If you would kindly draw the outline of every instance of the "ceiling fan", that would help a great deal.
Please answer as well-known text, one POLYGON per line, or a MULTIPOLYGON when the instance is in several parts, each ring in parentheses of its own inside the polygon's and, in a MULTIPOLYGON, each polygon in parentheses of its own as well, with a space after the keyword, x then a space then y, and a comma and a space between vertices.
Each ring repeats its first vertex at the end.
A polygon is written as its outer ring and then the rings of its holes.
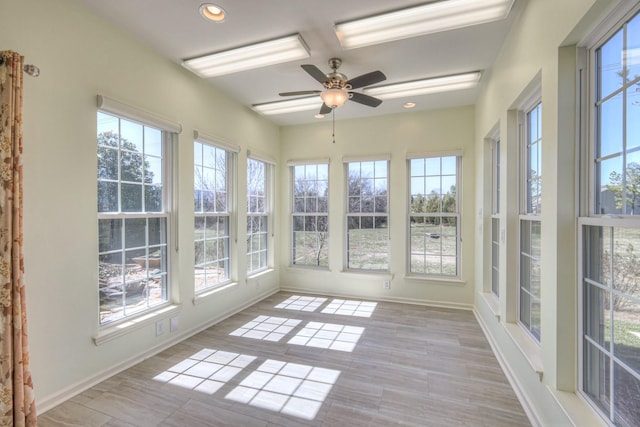
POLYGON ((372 107, 376 107, 382 103, 382 100, 361 93, 350 91, 386 80, 386 76, 380 71, 375 71, 361 75, 349 80, 346 75, 336 71, 342 65, 342 60, 338 58, 331 58, 328 62, 332 72, 325 74, 319 68, 314 65, 308 64, 300 65, 306 72, 324 86, 325 90, 311 90, 287 92, 279 93, 280 96, 297 96, 304 95, 319 94, 323 101, 319 114, 327 114, 336 108, 340 107, 348 100, 372 107))

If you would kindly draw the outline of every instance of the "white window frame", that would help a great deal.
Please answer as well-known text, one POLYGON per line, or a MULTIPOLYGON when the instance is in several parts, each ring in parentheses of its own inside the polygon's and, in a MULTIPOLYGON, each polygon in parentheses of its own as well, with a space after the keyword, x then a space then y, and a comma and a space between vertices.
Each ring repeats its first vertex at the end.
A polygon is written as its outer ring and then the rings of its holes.
MULTIPOLYGON (((329 208, 330 186, 330 176, 329 172, 330 166, 329 159, 315 159, 317 160, 295 161, 290 161, 286 164, 289 166, 291 191, 290 215, 291 223, 291 237, 290 266, 319 269, 329 269, 329 258, 328 249, 330 232, 329 231, 329 208), (317 205, 315 210, 307 211, 306 202, 307 197, 303 197, 304 209, 300 211, 296 204, 296 168, 316 168, 319 166, 326 166, 327 170, 326 185, 326 196, 313 195, 313 198, 326 198, 326 211, 321 211, 317 205), (296 217, 302 217, 304 222, 304 232, 306 232, 307 218, 315 219, 316 228, 320 218, 324 218, 324 231, 314 231, 318 236, 319 241, 315 243, 320 246, 316 248, 316 257, 317 261, 316 265, 309 263, 300 263, 296 262, 297 257, 296 236, 296 217), (326 250, 326 265, 321 264, 320 258, 326 250)), ((312 181, 316 182, 320 181, 316 175, 315 179, 304 179, 305 182, 312 181)), ((315 203, 319 203, 318 199, 315 203)))
MULTIPOLYGON (((214 150, 214 157, 217 151, 224 151, 226 160, 224 174, 226 194, 226 205, 224 210, 218 210, 217 206, 212 210, 205 210, 204 199, 197 202, 195 200, 198 183, 196 177, 198 167, 211 169, 216 173, 216 168, 209 168, 205 165, 196 164, 196 156, 194 152, 194 251, 196 251, 194 259, 194 291, 196 295, 214 290, 230 283, 234 280, 232 268, 235 263, 234 257, 235 251, 235 225, 236 217, 235 213, 236 203, 236 187, 235 182, 238 146, 221 141, 214 137, 208 136, 195 130, 194 135, 194 151, 198 143, 203 151, 205 146, 214 150), (226 223, 226 234, 221 237, 207 238, 206 234, 207 226, 204 227, 205 231, 202 239, 198 238, 195 222, 199 220, 205 222, 210 218, 215 218, 218 224, 222 218, 226 223), (216 264, 219 270, 219 264, 223 263, 224 275, 209 283, 206 268, 201 268, 202 274, 197 273, 199 267, 216 264), (207 243, 214 241, 219 248, 218 242, 222 240, 223 253, 227 255, 216 259, 207 259, 206 249, 207 243), (196 263, 198 243, 202 243, 204 254, 204 263, 196 263), (203 286, 196 285, 202 275, 205 282, 203 286)), ((200 192, 204 191, 200 188, 200 192)))
MULTIPOLYGON (((406 252, 407 254, 407 271, 410 276, 417 277, 459 280, 461 276, 462 229, 461 225, 462 181, 462 151, 454 151, 450 152, 418 153, 412 153, 407 156, 407 244, 406 252), (411 232, 412 217, 437 217, 441 220, 444 218, 455 218, 456 222, 456 235, 455 242, 456 246, 455 265, 455 274, 446 274, 442 273, 442 251, 440 254, 441 273, 429 273, 412 271, 412 265, 411 261, 413 256, 411 244, 412 237, 411 232), (455 202, 456 212, 444 212, 441 210, 437 212, 411 213, 412 194, 411 181, 412 181, 411 160, 417 160, 440 159, 440 163, 444 157, 455 157, 456 164, 455 168, 456 186, 455 202)), ((427 175, 428 171, 425 170, 425 174, 420 178, 434 177, 438 176, 442 179, 442 171, 437 175, 427 175)), ((440 232, 438 236, 429 236, 430 239, 433 238, 441 242, 440 232)), ((425 258, 427 253, 420 252, 425 258)))
POLYGON ((271 265, 272 251, 273 224, 272 217, 273 167, 274 163, 265 157, 249 152, 247 159, 247 251, 247 277, 253 276, 269 269, 271 265), (252 211, 251 204, 251 197, 262 197, 257 194, 252 194, 249 185, 250 162, 257 162, 263 165, 264 171, 264 201, 262 210, 257 208, 252 211), (251 226, 257 219, 260 224, 264 224, 264 229, 254 230, 251 226), (252 245, 255 238, 257 238, 259 243, 264 242, 264 246, 259 244, 257 250, 252 250, 252 245), (258 255, 259 259, 255 267, 253 261, 258 255))
MULTIPOLYGON (((527 225, 529 233, 537 225, 541 230, 542 224, 539 205, 534 210, 531 201, 531 179, 529 173, 531 154, 531 147, 538 144, 542 147, 543 138, 541 124, 537 130, 538 138, 534 141, 530 141, 530 114, 539 107, 538 116, 538 123, 542 122, 542 111, 541 88, 538 87, 524 103, 518 113, 519 129, 520 169, 519 173, 520 185, 520 209, 518 233, 519 238, 518 283, 518 323, 536 343, 540 344, 541 328, 536 332, 532 319, 534 318, 533 309, 536 299, 540 308, 540 294, 536 295, 531 292, 531 267, 526 271, 523 266, 523 258, 528 258, 530 265, 537 263, 540 268, 540 254, 531 254, 531 238, 526 239, 522 231, 527 225), (523 313, 522 301, 524 292, 529 296, 527 311, 523 313), (523 274, 527 274, 527 282, 528 288, 524 288, 523 274), (528 324, 523 321, 523 317, 528 311, 529 317, 528 324), (530 243, 526 253, 523 246, 526 242, 530 243)), ((542 159, 542 150, 538 156, 538 170, 541 171, 542 159)), ((538 307, 538 322, 540 323, 541 311, 538 307)), ((538 194, 542 194, 541 188, 538 194)))
MULTIPOLYGON (((589 230, 609 230, 611 240, 602 242, 612 254, 614 250, 613 241, 616 230, 627 229, 640 229, 640 217, 622 212, 604 213, 598 210, 600 197, 597 193, 596 187, 601 188, 597 181, 596 162, 597 158, 599 118, 597 112, 600 101, 596 82, 598 78, 596 52, 633 19, 639 19, 640 6, 627 3, 618 7, 602 23, 584 43, 585 48, 578 57, 583 79, 580 89, 582 114, 580 118, 583 137, 580 146, 587 146, 589 150, 581 150, 580 157, 582 168, 580 194, 580 215, 578 219, 578 317, 579 321, 578 334, 578 394, 586 400, 597 414, 609 425, 614 425, 616 414, 616 399, 614 370, 616 366, 640 382, 640 374, 618 357, 614 345, 615 319, 613 305, 614 297, 631 296, 611 285, 587 278, 590 256, 599 254, 597 246, 590 255, 586 246, 590 245, 589 230), (609 391, 608 403, 610 409, 606 412, 589 395, 585 389, 585 376, 588 372, 594 375, 603 372, 598 372, 603 366, 598 363, 587 365, 585 361, 588 352, 584 345, 588 345, 600 356, 604 355, 608 360, 604 368, 608 373, 608 383, 601 386, 609 391), (587 335, 590 323, 609 320, 609 349, 602 347, 594 338, 587 335), (589 306, 586 286, 600 290, 605 301, 608 294, 609 303, 608 308, 604 303, 589 306), (609 315, 602 318, 589 316, 595 306, 599 309, 609 309, 609 315)), ((602 100, 610 99, 614 93, 621 93, 625 99, 627 89, 640 83, 633 80, 618 90, 608 94, 602 100)), ((627 103, 623 101, 622 125, 623 141, 627 138, 626 117, 627 103)), ((626 147, 623 142, 622 159, 626 156, 626 147)), ((640 299, 636 297, 633 302, 640 305, 640 299)))
POLYGON ((491 292, 497 298, 499 298, 500 252, 500 228, 501 224, 500 211, 500 196, 501 188, 500 175, 501 161, 500 157, 501 143, 499 135, 495 135, 491 139, 491 240, 491 292))
MULTIPOLYGON (((120 130, 122 120, 143 126, 143 141, 144 139, 144 127, 161 132, 162 209, 157 212, 146 212, 144 202, 145 192, 143 187, 142 196, 142 212, 126 212, 122 210, 120 185, 123 181, 121 177, 120 157, 121 149, 118 143, 118 177, 115 181, 98 179, 98 182, 116 182, 118 187, 117 193, 118 207, 116 211, 97 213, 98 224, 102 221, 117 220, 122 222, 122 227, 120 231, 121 250, 111 250, 101 251, 98 246, 98 258, 112 254, 122 253, 122 264, 123 284, 127 273, 126 252, 133 250, 144 251, 147 267, 151 265, 150 249, 164 251, 165 256, 160 258, 161 272, 150 274, 150 268, 147 268, 147 282, 159 279, 164 282, 160 291, 160 301, 155 302, 151 301, 148 284, 144 290, 147 305, 143 308, 136 308, 127 315, 126 285, 122 294, 122 311, 123 315, 112 319, 105 315, 99 314, 99 327, 111 327, 152 312, 165 309, 171 302, 171 267, 173 250, 172 246, 173 214, 174 209, 172 196, 173 190, 174 157, 173 152, 177 138, 177 134, 181 132, 181 125, 111 99, 98 95, 97 117, 101 114, 113 117, 118 120, 118 131, 119 139, 121 134, 120 130), (145 245, 134 248, 126 248, 126 220, 144 219, 148 222, 145 228, 145 245), (149 241, 148 220, 163 219, 165 224, 164 235, 159 237, 160 241, 164 236, 164 242, 153 244, 149 241)), ((117 291, 117 286, 107 286, 117 291)), ((98 240, 100 246, 100 234, 98 240)), ((103 287, 106 293, 107 287, 103 287)))
MULTIPOLYGON (((345 179, 344 177, 345 188, 344 192, 345 202, 345 220, 344 227, 345 238, 344 267, 345 271, 360 272, 371 272, 382 273, 390 271, 390 217, 389 213, 390 201, 390 187, 389 183, 390 177, 390 155, 385 155, 381 156, 357 157, 347 157, 343 158, 344 169, 345 179), (386 162, 386 174, 385 178, 387 182, 386 187, 386 208, 385 212, 375 212, 375 193, 374 196, 374 212, 349 212, 349 165, 357 163, 384 162, 386 162), (360 268, 350 265, 349 218, 358 218, 360 223, 363 217, 371 217, 374 223, 381 218, 385 218, 387 235, 386 238, 387 247, 386 254, 386 268, 360 268)), ((376 178, 375 173, 371 179, 381 179, 383 178, 376 178)))

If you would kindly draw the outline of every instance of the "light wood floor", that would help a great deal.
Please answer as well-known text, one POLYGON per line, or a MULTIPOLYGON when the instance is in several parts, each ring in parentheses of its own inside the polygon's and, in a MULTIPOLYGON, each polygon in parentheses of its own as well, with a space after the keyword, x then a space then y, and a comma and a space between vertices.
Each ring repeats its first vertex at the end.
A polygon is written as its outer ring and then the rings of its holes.
POLYGON ((280 292, 165 351, 103 382, 39 416, 39 426, 165 426, 188 427, 211 426, 395 426, 531 426, 471 312, 382 302, 357 305, 351 301, 344 304, 332 297, 319 301, 310 296, 294 302, 295 294, 280 292), (286 308, 281 305, 285 300, 293 303, 286 308))

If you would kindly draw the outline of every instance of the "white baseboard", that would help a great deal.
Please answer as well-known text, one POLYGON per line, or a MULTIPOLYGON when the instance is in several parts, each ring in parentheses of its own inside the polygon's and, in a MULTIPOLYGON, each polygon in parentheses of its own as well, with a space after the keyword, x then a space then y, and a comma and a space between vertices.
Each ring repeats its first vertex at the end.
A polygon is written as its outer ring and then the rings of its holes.
POLYGON ((337 297, 343 298, 366 299, 375 301, 388 302, 427 306, 432 307, 458 309, 463 310, 473 310, 473 304, 464 304, 458 303, 409 298, 399 297, 389 297, 356 295, 345 293, 327 292, 326 290, 302 289, 287 287, 281 287, 280 291, 286 292, 337 297))
POLYGON ((37 413, 40 415, 84 391, 109 378, 135 365, 196 334, 230 317, 264 299, 280 291, 281 290, 277 288, 268 290, 237 307, 220 314, 217 316, 187 330, 182 331, 175 335, 170 339, 150 348, 143 352, 83 380, 69 386, 49 396, 37 397, 36 401, 37 405, 37 413))
POLYGON ((473 312, 499 364, 504 372, 506 377, 514 391, 533 427, 543 427, 543 424, 539 415, 532 404, 527 394, 508 363, 492 335, 483 319, 474 307, 473 312))

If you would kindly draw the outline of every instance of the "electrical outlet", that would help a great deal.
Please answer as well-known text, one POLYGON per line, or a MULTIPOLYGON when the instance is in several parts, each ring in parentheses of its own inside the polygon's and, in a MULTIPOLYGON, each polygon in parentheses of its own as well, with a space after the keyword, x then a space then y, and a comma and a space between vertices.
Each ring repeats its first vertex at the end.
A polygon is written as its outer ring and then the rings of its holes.
POLYGON ((164 332, 164 320, 160 320, 156 322, 156 336, 159 336, 163 334, 164 332))
POLYGON ((170 332, 175 332, 177 329, 178 331, 179 321, 179 317, 178 316, 170 318, 170 332))
POLYGON ((258 279, 257 281, 256 279, 255 286, 256 289, 260 289, 261 285, 261 281, 258 279))
POLYGON ((390 289, 390 285, 391 283, 390 279, 384 279, 383 284, 383 289, 390 289))

